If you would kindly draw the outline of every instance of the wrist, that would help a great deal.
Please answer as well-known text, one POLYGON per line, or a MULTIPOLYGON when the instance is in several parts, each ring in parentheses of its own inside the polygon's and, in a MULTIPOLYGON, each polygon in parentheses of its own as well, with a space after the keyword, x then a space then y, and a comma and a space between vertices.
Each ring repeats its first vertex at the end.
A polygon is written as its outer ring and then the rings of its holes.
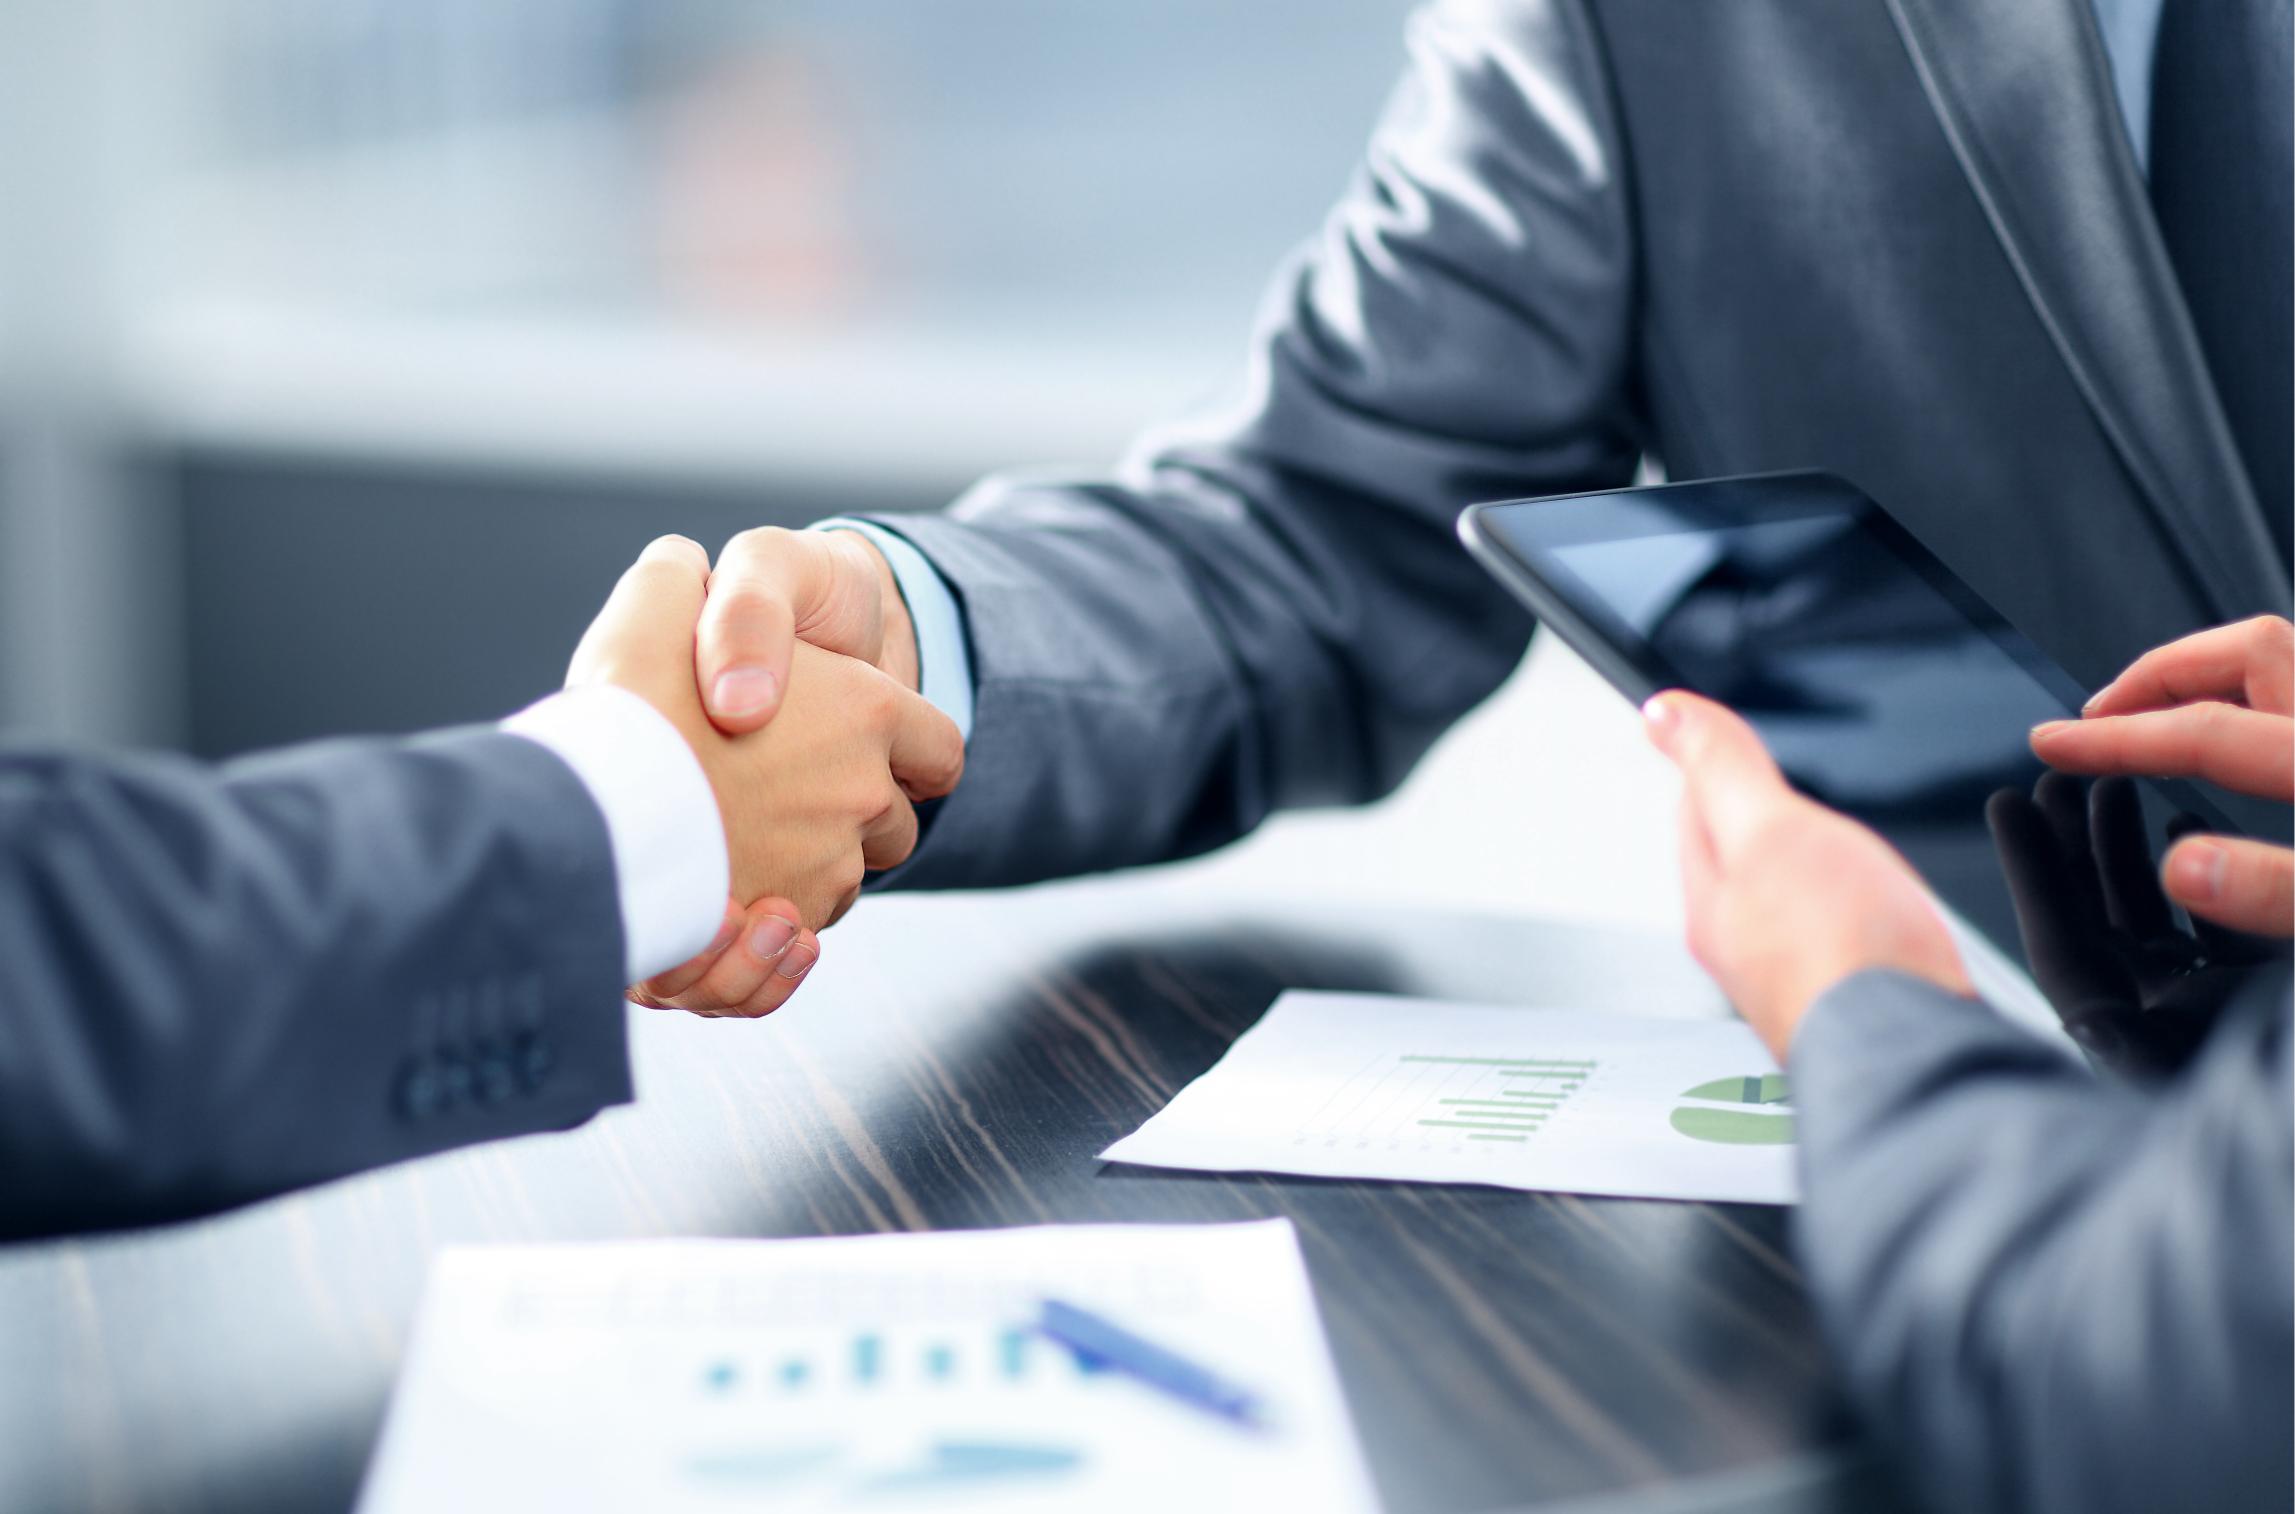
POLYGON ((1846 982, 1879 972, 1915 980, 1957 996, 1970 997, 1975 991, 1948 935, 1938 921, 1933 930, 1889 932, 1884 940, 1860 940, 1832 954, 1815 966, 1761 1018, 1748 1020, 1781 1063, 1786 1061, 1790 1048, 1811 1011, 1846 982))
POLYGON ((600 811, 612 851, 625 943, 627 981, 638 981, 686 959, 701 950, 723 909, 727 878, 726 834, 713 778, 688 728, 632 684, 604 679, 554 695, 503 721, 502 730, 544 746, 569 766, 600 811))
POLYGON ((695 692, 688 686, 661 686, 661 681, 612 668, 601 670, 594 681, 599 686, 610 687, 641 702, 678 736, 703 778, 721 822, 727 813, 724 764, 729 740, 712 725, 695 692))

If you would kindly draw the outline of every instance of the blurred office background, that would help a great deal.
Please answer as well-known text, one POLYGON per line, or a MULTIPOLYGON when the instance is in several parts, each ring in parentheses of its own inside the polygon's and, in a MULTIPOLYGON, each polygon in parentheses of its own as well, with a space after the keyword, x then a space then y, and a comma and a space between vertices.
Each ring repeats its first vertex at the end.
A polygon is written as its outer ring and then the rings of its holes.
MULTIPOLYGON (((1104 462, 1139 426, 1214 395, 1238 370, 1259 291, 1344 184, 1403 60, 1404 0, 965 0, 10 0, 0 7, 0 734, 176 745, 210 757, 338 731, 391 731, 498 716, 547 690, 612 578, 651 534, 678 529, 714 547, 740 528, 862 508, 934 508, 993 467, 1104 462)), ((1581 697, 1546 709, 1545 733, 1468 735, 1377 836, 1343 822, 1275 845, 1282 871, 1334 878, 1408 873, 1488 903, 1521 873, 1520 837, 1488 825, 1495 789, 1567 783, 1573 770, 1642 759, 1629 717, 1574 670, 1556 671, 1581 697)), ((1547 855, 1617 845, 1599 806, 1556 805, 1547 855)), ((1571 909, 1647 916, 1647 871, 1637 868, 1608 905, 1581 872, 1562 893, 1571 909)))
POLYGON ((340 729, 394 729, 497 714, 552 686, 587 611, 648 534, 678 528, 713 546, 744 524, 803 522, 831 509, 932 507, 996 465, 1102 460, 1139 424, 1202 396, 1234 368, 1259 286, 1342 183, 1400 59, 1400 0, 1084 4, 1049 0, 17 0, 0 26, 8 123, 5 216, 7 725, 59 734, 179 742, 209 755, 340 729), (132 596, 140 624, 111 621, 132 596))

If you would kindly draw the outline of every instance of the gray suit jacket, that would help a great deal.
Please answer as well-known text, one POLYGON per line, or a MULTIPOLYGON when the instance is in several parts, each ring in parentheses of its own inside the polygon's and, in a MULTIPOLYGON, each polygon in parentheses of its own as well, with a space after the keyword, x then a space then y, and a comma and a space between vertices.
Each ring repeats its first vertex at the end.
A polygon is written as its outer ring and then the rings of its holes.
MULTIPOLYGON (((2134 163, 2088 0, 1468 0, 1430 6, 1411 26, 1412 64, 1351 191, 1273 288, 1240 391, 1210 415, 1148 436, 1111 477, 990 480, 942 515, 882 519, 925 550, 964 606, 979 691, 966 775, 897 881, 924 886, 1002 883, 1168 858, 1225 842, 1278 806, 1374 797, 1516 663, 1529 622, 1455 544, 1453 518, 1470 501, 1623 485, 1646 452, 1676 478, 1819 467, 1858 481, 2077 678, 2096 686, 2139 653, 2202 625, 2289 607, 2290 582, 2233 444, 2134 163)), ((1809 1130, 1805 1255, 1825 1318, 1861 1392, 1961 1508, 2286 1507, 2289 1406, 2289 1049, 2284 998, 2226 1024, 2205 1064, 2169 1095, 2110 1093, 1978 1010, 1897 983, 1859 982, 1813 1018, 1795 1058, 1809 1130)))
POLYGON ((136 1223, 195 1214, 466 1142, 568 1126, 631 1094, 621 1007, 622 929, 605 821, 571 770, 537 744, 488 730, 396 742, 344 742, 290 751, 211 770, 177 759, 0 750, 0 1237, 136 1223))
POLYGON ((1791 1054, 1806 1194, 1795 1224, 1821 1321, 1877 1434, 1896 1445, 1939 1509, 2070 1514, 2286 1509, 2295 1495, 2295 1050, 2286 971, 2270 971, 2228 1010, 2196 1063, 2165 1088, 2109 1084, 1984 1007, 1901 976, 1868 974, 1837 987, 1810 1012, 1791 1054))
POLYGON ((1351 191, 1273 289, 1240 392, 1214 413, 1148 437, 1113 477, 989 481, 942 515, 883 518, 927 552, 964 605, 979 690, 967 772, 897 881, 926 886, 1002 883, 1173 857, 1229 840, 1279 805, 1358 800, 1383 792, 1519 659, 1529 622, 1457 547, 1452 522, 1466 502, 1624 484, 1646 450, 1676 478, 1818 466, 1859 481, 2078 678, 2098 684, 2139 652, 2201 625, 2288 606, 2290 588, 2217 401, 2125 135, 2088 0, 1477 0, 1429 7, 1411 26, 1412 64, 1351 191))

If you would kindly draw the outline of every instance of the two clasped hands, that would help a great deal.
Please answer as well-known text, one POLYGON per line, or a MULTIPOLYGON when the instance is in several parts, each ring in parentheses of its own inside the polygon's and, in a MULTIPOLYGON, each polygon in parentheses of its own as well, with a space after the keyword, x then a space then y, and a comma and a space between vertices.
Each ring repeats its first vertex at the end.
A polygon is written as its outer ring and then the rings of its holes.
POLYGON ((761 1017, 785 1004, 820 955, 818 935, 854 904, 866 873, 895 867, 911 853, 919 836, 916 804, 949 794, 964 769, 964 742, 952 720, 919 696, 916 641, 890 567, 864 536, 845 530, 789 531, 767 527, 734 537, 713 565, 701 545, 679 535, 655 539, 624 574, 573 654, 567 686, 615 685, 641 697, 673 725, 696 756, 717 802, 730 864, 732 896, 708 950, 629 991, 638 1004, 715 1016, 761 1017))
MULTIPOLYGON (((820 952, 816 933, 852 906, 865 873, 897 866, 916 846, 916 803, 948 795, 963 772, 964 744, 952 721, 919 696, 916 640, 890 566, 857 532, 763 529, 734 538, 713 568, 700 546, 679 536, 656 540, 628 572, 575 654, 568 684, 615 683, 642 696, 674 724, 697 754, 722 809, 735 895, 708 951, 630 990, 637 1003, 710 1015, 762 1016, 788 1000, 820 952)), ((1964 995, 1971 987, 1956 947, 1914 872, 1882 839, 1791 791, 1750 726, 1721 706, 1678 691, 1654 698, 1644 712, 1653 741, 1685 774, 1681 851, 1692 950, 1782 1060, 1801 1019, 1827 989, 1865 970, 1896 970, 1964 995)), ((2035 753, 2060 774, 2201 777, 2243 794, 2295 799, 2295 626, 2275 616, 2199 632, 2140 658, 2089 703, 2082 717, 2037 728, 2035 753)), ((2162 861, 2152 908, 2181 904, 2196 921, 2270 937, 2295 931, 2295 853, 2263 842, 2196 834, 2179 840, 2162 861)), ((2035 807, 1994 803, 1993 824, 2015 872, 2018 825, 2071 831, 2045 784, 2035 807)), ((2132 922, 2142 888, 2115 887, 2105 868, 2112 924, 2132 922)), ((2110 844, 2100 827, 2117 796, 2097 793, 2099 862, 2110 844)), ((2027 937, 2047 927, 2028 914, 2027 937)))

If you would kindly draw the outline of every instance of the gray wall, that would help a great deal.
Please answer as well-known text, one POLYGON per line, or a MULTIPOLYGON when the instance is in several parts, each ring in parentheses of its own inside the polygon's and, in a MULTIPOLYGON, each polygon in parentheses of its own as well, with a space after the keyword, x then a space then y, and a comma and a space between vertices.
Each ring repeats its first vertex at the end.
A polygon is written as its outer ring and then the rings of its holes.
POLYGON ((666 488, 656 483, 423 473, 394 467, 199 456, 163 466, 175 479, 183 542, 184 657, 189 746, 210 757, 329 734, 400 731, 498 717, 558 686, 574 643, 621 570, 652 535, 678 530, 714 550, 735 531, 757 524, 796 525, 840 510, 930 508, 953 496, 965 479, 909 497, 867 497, 795 481, 779 487, 666 488))

